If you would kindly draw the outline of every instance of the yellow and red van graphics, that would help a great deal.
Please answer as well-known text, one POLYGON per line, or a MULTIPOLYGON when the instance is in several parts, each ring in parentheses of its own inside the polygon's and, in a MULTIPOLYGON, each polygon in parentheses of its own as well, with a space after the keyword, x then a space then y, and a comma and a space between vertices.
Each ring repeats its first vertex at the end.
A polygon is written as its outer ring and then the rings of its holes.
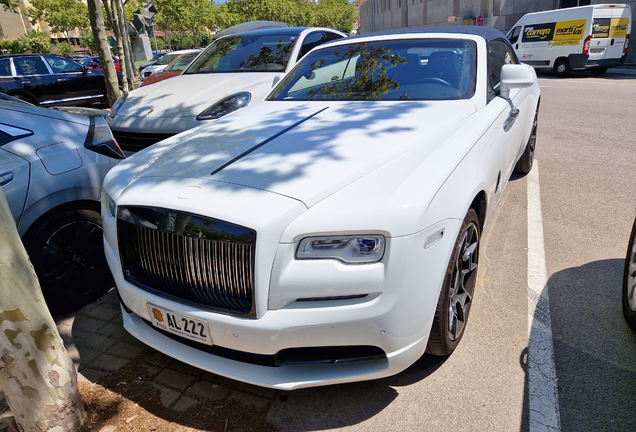
POLYGON ((587 20, 583 19, 578 20, 574 20, 558 22, 556 24, 554 37, 549 45, 554 46, 578 45, 583 37, 587 20))
POLYGON ((597 18, 593 20, 592 38, 625 38, 627 34, 627 30, 629 22, 629 18, 597 18))
POLYGON ((546 45, 554 46, 573 45, 578 45, 583 37, 587 20, 586 19, 575 20, 547 23, 528 25, 524 28, 522 39, 522 43, 533 42, 546 42, 546 45))

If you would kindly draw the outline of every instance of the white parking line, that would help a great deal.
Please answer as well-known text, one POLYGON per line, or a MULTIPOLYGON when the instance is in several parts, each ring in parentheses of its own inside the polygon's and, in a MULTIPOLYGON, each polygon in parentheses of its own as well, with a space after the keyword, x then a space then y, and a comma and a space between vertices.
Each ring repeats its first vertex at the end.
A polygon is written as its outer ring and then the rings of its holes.
POLYGON ((545 257, 544 240, 540 196, 538 163, 535 159, 532 170, 527 177, 528 221, 528 382, 529 432, 552 431, 560 431, 560 417, 558 401, 557 382, 554 360, 554 353, 552 337, 547 272, 545 257))

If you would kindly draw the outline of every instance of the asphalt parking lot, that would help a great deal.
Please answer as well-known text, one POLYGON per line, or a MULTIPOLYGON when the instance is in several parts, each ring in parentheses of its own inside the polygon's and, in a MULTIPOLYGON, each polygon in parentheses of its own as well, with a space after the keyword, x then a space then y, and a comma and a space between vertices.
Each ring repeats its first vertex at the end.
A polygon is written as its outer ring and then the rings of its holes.
POLYGON ((447 360, 426 356, 399 375, 375 381, 285 392, 281 392, 243 384, 204 372, 169 358, 141 344, 123 330, 117 299, 114 291, 72 315, 57 321, 59 330, 83 380, 98 382, 133 361, 143 365, 164 407, 178 412, 187 410, 206 400, 233 401, 264 409, 269 422, 282 431, 512 431, 516 430, 609 431, 636 430, 636 337, 622 320, 620 298, 623 262, 636 207, 636 158, 633 120, 636 114, 636 74, 612 72, 598 79, 582 73, 560 80, 548 74, 539 76, 542 94, 535 168, 529 176, 512 178, 482 239, 482 257, 470 325, 459 348, 447 360), (528 353, 538 349, 528 342, 539 322, 549 323, 551 338, 538 348, 553 347, 554 398, 542 399, 541 414, 557 416, 543 424, 535 423, 536 383, 528 373, 528 353), (545 266, 545 283, 538 289, 550 306, 547 318, 533 310, 528 289, 538 264, 545 266))

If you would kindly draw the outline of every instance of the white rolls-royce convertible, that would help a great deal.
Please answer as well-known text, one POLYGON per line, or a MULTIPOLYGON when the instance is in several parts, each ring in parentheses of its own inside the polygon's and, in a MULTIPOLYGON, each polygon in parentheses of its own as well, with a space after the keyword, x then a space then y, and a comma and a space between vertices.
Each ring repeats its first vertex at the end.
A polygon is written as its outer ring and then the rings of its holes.
POLYGON ((172 357, 213 373, 261 386, 289 389, 373 379, 393 375, 407 368, 426 352, 439 356, 450 356, 464 334, 476 290, 480 237, 513 172, 529 173, 533 162, 540 92, 533 67, 521 64, 501 32, 487 28, 454 26, 441 28, 406 29, 339 40, 314 48, 275 86, 264 101, 154 144, 122 162, 105 177, 102 204, 105 250, 121 300, 125 328, 143 342, 172 357))

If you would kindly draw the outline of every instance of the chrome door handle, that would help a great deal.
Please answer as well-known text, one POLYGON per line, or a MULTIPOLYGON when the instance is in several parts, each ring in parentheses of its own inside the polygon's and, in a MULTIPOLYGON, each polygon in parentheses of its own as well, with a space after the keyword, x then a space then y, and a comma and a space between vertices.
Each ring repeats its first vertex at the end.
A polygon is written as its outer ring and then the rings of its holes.
POLYGON ((504 131, 508 132, 510 130, 519 114, 519 110, 515 108, 516 109, 512 109, 509 113, 509 116, 504 123, 504 131))
POLYGON ((14 174, 11 172, 9 173, 5 173, 0 175, 0 187, 5 185, 11 182, 14 178, 14 174))

